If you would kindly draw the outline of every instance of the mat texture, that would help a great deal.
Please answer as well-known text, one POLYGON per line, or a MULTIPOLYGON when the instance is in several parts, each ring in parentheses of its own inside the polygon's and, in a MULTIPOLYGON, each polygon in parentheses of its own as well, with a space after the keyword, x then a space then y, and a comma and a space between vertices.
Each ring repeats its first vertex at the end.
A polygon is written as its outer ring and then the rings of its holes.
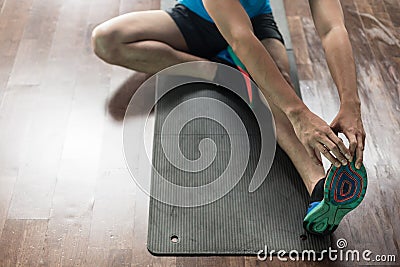
MULTIPOLYGON (((191 98, 208 97, 222 101, 231 107, 240 117, 248 132, 243 138, 249 140, 251 156, 242 179, 231 191, 222 198, 208 205, 192 208, 177 207, 168 205, 151 198, 150 203, 147 246, 150 252, 157 255, 172 255, 227 254, 244 255, 255 254, 267 245, 269 251, 282 249, 288 251, 295 249, 299 251, 312 249, 318 252, 330 246, 330 237, 319 237, 307 234, 302 225, 308 202, 308 195, 300 177, 286 154, 278 147, 273 165, 267 179, 254 193, 248 193, 248 187, 257 162, 260 150, 260 133, 256 120, 249 107, 235 95, 223 88, 207 83, 193 83, 181 86, 166 94, 157 105, 153 151, 153 167, 170 182, 186 186, 197 186, 213 182, 226 167, 230 156, 230 144, 228 134, 221 125, 211 119, 199 118, 187 123, 179 133, 177 124, 177 131, 165 133, 169 135, 179 135, 179 148, 188 159, 197 159, 200 155, 198 148, 199 142, 205 138, 211 138, 215 142, 218 152, 213 162, 209 167, 198 173, 186 172, 172 166, 164 154, 161 145, 161 128, 166 117, 174 107, 191 98)), ((163 190, 157 183, 151 183, 151 190, 163 190)), ((211 112, 222 112, 216 109, 211 112)), ((200 107, 191 106, 195 109, 200 107)))

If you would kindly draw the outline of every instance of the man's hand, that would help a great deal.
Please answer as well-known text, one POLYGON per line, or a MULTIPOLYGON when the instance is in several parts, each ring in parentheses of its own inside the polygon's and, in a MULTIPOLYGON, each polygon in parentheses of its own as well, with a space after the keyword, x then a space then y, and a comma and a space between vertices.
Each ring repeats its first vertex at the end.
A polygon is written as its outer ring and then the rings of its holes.
POLYGON ((358 170, 360 168, 363 160, 363 152, 365 145, 365 137, 366 135, 363 126, 360 109, 359 105, 341 105, 339 112, 330 125, 334 132, 338 133, 339 132, 343 133, 349 141, 349 148, 352 158, 356 155, 356 161, 355 165, 358 170))
POLYGON ((356 168, 360 168, 363 158, 363 154, 365 134, 362 123, 360 112, 360 103, 357 90, 357 84, 355 64, 352 50, 347 30, 346 29, 341 5, 339 0, 309 0, 312 13, 316 28, 322 42, 330 72, 338 90, 339 95, 341 102, 341 107, 339 113, 331 124, 332 129, 337 133, 340 132, 344 133, 349 140, 351 156, 356 155, 356 168))
POLYGON ((317 151, 321 153, 333 164, 338 167, 347 164, 347 160, 351 159, 350 151, 348 150, 341 139, 334 133, 329 125, 319 117, 307 109, 293 114, 289 118, 292 123, 295 132, 297 136, 316 165, 322 165, 321 161, 315 153, 317 151))

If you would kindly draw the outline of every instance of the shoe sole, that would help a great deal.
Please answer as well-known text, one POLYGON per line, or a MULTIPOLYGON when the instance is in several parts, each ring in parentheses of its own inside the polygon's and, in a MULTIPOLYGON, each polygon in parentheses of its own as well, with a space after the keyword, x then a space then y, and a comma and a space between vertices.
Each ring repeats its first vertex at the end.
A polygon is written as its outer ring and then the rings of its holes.
POLYGON ((338 167, 332 166, 328 171, 324 187, 324 199, 311 211, 305 216, 303 223, 303 227, 310 233, 318 235, 327 235, 334 232, 345 215, 357 207, 362 201, 365 195, 367 187, 367 173, 363 164, 359 170, 355 168, 354 161, 344 166, 338 167))

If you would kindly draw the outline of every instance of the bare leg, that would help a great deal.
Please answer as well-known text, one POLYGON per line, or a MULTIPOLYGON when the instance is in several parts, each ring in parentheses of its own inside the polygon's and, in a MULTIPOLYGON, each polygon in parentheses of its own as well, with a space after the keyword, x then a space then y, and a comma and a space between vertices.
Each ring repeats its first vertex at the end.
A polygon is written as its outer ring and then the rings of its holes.
MULTIPOLYGON (((299 140, 296 135, 291 124, 286 115, 267 98, 267 100, 274 115, 276 125, 277 137, 277 141, 282 148, 288 155, 292 161, 303 180, 304 183, 307 189, 310 194, 318 181, 324 177, 325 173, 322 166, 317 166, 309 157, 304 147, 299 140)), ((264 39, 262 42, 274 60, 286 80, 291 84, 289 72, 290 67, 285 48, 281 42, 275 39, 264 39)))
MULTIPOLYGON (((176 24, 166 12, 158 10, 159 11, 145 11, 129 13, 112 19, 101 24, 95 28, 92 34, 92 42, 95 54, 108 63, 125 67, 136 71, 111 97, 108 103, 108 109, 113 118, 119 121, 123 119, 125 111, 132 96, 143 82, 153 74, 165 68, 178 63, 201 60, 206 60, 187 53, 188 48, 184 39, 176 24)), ((212 75, 215 70, 206 71, 204 67, 198 70, 194 70, 193 76, 203 78, 203 75, 212 75)))
POLYGON ((180 63, 192 61, 205 60, 187 53, 188 48, 184 38, 172 18, 164 11, 157 10, 155 11, 145 11, 129 13, 112 19, 101 24, 94 29, 92 36, 92 40, 94 51, 99 57, 108 63, 125 67, 140 72, 153 74, 167 67, 180 63))

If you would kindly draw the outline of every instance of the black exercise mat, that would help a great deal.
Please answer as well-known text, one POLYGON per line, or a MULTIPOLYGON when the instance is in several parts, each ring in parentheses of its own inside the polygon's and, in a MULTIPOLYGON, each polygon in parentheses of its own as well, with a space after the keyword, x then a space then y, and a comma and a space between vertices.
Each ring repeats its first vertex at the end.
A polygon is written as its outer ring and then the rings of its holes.
MULTIPOLYGON (((217 156, 209 167, 198 173, 184 172, 173 166, 164 155, 161 145, 161 128, 166 117, 177 105, 189 99, 201 97, 208 97, 222 101, 231 107, 238 114, 245 125, 249 135, 242 138, 248 138, 251 150, 250 159, 242 179, 230 192, 220 199, 208 205, 190 208, 171 206, 151 198, 150 204, 147 245, 150 252, 157 255, 194 255, 205 254, 214 255, 218 254, 247 255, 254 254, 268 246, 268 251, 275 250, 296 251, 311 250, 320 251, 330 246, 330 237, 317 237, 306 233, 302 226, 302 222, 308 202, 308 195, 302 181, 287 155, 277 146, 274 162, 266 180, 254 193, 248 193, 248 187, 258 159, 260 150, 260 132, 255 118, 247 104, 228 90, 209 83, 192 83, 181 86, 166 94, 157 104, 153 152, 153 166, 162 176, 173 183, 185 186, 197 186, 209 183, 223 171, 229 161, 230 149, 229 139, 224 128, 213 120, 202 118, 195 119, 184 126, 179 134, 179 148, 188 159, 195 159, 200 156, 198 148, 199 142, 205 138, 213 139, 217 148, 217 156)), ((151 191, 162 191, 161 185, 151 182, 151 191)), ((178 131, 165 133, 164 140, 178 134, 178 131)))

